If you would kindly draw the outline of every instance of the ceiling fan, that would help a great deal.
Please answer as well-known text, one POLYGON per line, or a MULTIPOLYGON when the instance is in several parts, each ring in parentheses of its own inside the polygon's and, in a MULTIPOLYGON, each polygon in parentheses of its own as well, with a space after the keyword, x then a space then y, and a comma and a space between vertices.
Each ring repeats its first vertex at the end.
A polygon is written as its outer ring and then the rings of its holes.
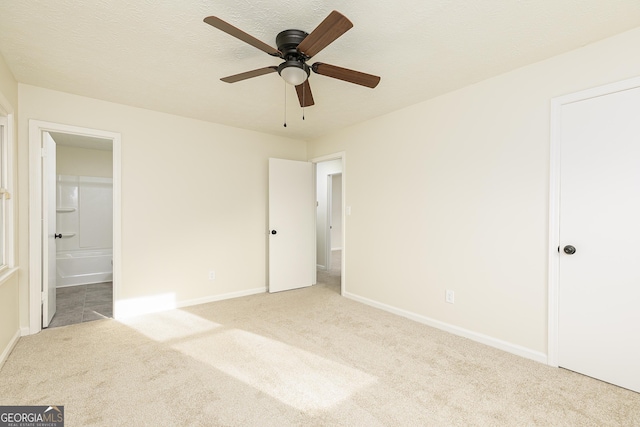
POLYGON ((313 106, 314 102, 308 79, 311 70, 318 74, 375 89, 381 77, 332 65, 317 62, 309 66, 306 62, 354 26, 351 21, 337 11, 332 11, 310 34, 301 30, 291 29, 280 32, 276 38, 277 49, 259 40, 215 16, 205 17, 204 22, 273 56, 285 60, 280 65, 266 67, 222 78, 223 82, 232 83, 267 74, 277 72, 288 83, 295 86, 301 107, 313 106))

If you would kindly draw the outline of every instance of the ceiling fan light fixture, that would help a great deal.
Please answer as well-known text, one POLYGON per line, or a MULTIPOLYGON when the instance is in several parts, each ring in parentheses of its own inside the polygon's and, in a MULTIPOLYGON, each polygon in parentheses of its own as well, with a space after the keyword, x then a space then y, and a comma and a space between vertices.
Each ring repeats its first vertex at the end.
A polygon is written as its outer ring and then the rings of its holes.
POLYGON ((309 76, 310 70, 308 66, 304 62, 292 60, 282 62, 278 68, 278 72, 285 82, 294 86, 297 86, 305 82, 309 76))

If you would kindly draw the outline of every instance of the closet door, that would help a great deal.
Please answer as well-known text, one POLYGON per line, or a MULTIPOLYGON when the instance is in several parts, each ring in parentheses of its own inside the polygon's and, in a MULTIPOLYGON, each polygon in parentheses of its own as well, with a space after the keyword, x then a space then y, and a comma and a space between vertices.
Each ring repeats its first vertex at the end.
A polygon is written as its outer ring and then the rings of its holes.
POLYGON ((560 213, 558 351, 559 366, 636 391, 640 392, 640 265, 640 118, 640 86, 599 96, 592 97, 563 105, 560 112, 560 213))

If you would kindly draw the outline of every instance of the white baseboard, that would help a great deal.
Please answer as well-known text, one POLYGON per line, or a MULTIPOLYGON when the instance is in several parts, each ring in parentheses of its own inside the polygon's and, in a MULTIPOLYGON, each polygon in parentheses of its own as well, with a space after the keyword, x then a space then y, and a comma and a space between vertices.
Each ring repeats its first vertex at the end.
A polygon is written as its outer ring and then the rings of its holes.
POLYGON ((7 359, 21 336, 21 331, 22 330, 18 329, 3 351, 0 355, 0 369, 1 369, 7 359))
POLYGON ((401 309, 350 293, 344 292, 343 296, 362 303, 418 322, 475 341, 516 355, 542 363, 547 364, 547 355, 543 353, 536 351, 482 334, 462 328, 421 315, 401 309))
POLYGON ((216 295, 195 299, 183 301, 177 303, 176 308, 181 308, 213 302, 236 298, 241 297, 263 293, 267 292, 267 287, 261 287, 259 288, 255 288, 242 291, 228 293, 224 294, 216 295))

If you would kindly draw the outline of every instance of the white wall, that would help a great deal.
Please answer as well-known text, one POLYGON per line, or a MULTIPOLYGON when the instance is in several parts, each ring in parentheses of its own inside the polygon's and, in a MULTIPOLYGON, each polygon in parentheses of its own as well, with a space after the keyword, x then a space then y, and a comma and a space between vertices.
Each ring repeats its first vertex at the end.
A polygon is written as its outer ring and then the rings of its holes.
MULTIPOLYGON (((232 294, 264 289, 266 284, 267 210, 267 176, 268 156, 300 160, 306 159, 306 146, 303 142, 131 107, 20 84, 19 89, 20 119, 19 123, 20 175, 21 194, 28 194, 28 119, 36 119, 122 133, 122 281, 119 285, 119 304, 134 299, 145 301, 162 298, 181 304, 232 294), (216 281, 208 281, 209 270, 216 270, 216 281)), ((23 246, 27 247, 28 215, 27 196, 20 202, 20 238, 23 246)), ((23 326, 28 323, 28 282, 21 282, 23 326)), ((23 255, 23 265, 27 265, 27 258, 23 255)))
POLYGON ((331 250, 335 250, 342 249, 342 174, 335 174, 331 176, 332 182, 332 191, 331 198, 332 196, 331 213, 331 250))
POLYGON ((408 315, 490 341, 539 360, 544 360, 547 349, 547 270, 550 101, 553 97, 640 75, 640 32, 639 28, 565 54, 519 69, 422 103, 337 132, 309 143, 309 158, 346 150, 348 161, 347 206, 351 206, 346 238, 347 294, 399 310, 408 315), (455 290, 455 305, 445 303, 445 289, 455 290))
POLYGON ((317 266, 320 268, 326 268, 326 263, 327 237, 326 233, 328 208, 327 197, 327 180, 329 175, 342 172, 342 160, 338 159, 317 163, 316 168, 316 197, 317 201, 316 214, 316 250, 317 266))

